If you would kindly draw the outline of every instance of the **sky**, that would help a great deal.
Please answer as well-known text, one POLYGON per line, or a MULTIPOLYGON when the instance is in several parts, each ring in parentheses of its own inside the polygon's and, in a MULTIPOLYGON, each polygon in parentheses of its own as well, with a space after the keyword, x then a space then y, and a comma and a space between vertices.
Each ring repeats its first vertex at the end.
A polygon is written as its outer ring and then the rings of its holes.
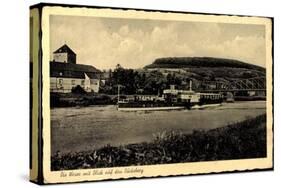
MULTIPOLYGON (((265 67, 265 29, 264 25, 235 24, 223 23, 194 22, 180 21, 174 21, 130 19, 89 17, 69 16, 64 16, 52 15, 50 18, 50 47, 51 53, 66 43, 77 55, 77 63, 92 65, 97 68, 102 70, 109 69, 114 69, 118 63, 125 68, 141 68, 152 63, 156 58, 167 57, 212 57, 236 59, 252 64, 265 67)), ((52 54, 49 60, 53 60, 52 54)))

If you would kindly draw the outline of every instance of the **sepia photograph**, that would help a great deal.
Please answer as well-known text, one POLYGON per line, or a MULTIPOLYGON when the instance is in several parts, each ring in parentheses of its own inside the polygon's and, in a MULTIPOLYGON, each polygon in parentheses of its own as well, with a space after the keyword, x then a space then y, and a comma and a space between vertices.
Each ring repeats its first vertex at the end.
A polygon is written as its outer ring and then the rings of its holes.
POLYGON ((238 159, 259 158, 266 158, 266 72, 265 25, 177 21, 169 21, 146 19, 132 19, 50 15, 50 89, 51 123, 51 167, 52 171, 63 170, 164 164, 238 159))
POLYGON ((3 145, 1 158, 3 162, 1 187, 35 187, 43 185, 58 185, 64 187, 88 187, 94 185, 101 187, 157 187, 165 188, 189 186, 199 188, 203 187, 230 188, 247 187, 262 188, 275 186, 280 178, 278 141, 279 108, 278 101, 278 89, 281 78, 278 74, 278 49, 281 39, 277 33, 281 32, 280 12, 273 0, 259 0, 255 2, 239 0, 229 0, 223 4, 220 0, 207 1, 201 0, 182 1, 178 0, 169 1, 129 0, 101 1, 95 0, 70 1, 66 0, 53 1, 45 0, 39 2, 32 0, 15 2, 6 1, 3 5, 1 39, 3 63, 2 74, 2 124, 4 129, 0 138, 3 145))

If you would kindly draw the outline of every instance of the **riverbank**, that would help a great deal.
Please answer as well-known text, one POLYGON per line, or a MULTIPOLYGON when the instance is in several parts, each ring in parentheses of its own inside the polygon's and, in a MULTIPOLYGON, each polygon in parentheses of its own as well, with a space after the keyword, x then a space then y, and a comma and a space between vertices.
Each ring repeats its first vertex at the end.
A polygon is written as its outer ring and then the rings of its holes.
POLYGON ((266 157, 266 115, 264 114, 256 117, 222 127, 209 130, 195 130, 189 134, 184 134, 180 132, 169 131, 154 134, 154 139, 150 142, 145 142, 137 144, 130 144, 119 146, 114 146, 108 145, 96 150, 89 151, 73 152, 62 154, 58 152, 51 157, 51 170, 58 170, 80 169, 89 168, 98 168, 123 166, 142 165, 163 164, 189 162, 224 160, 236 159, 255 158, 266 157))

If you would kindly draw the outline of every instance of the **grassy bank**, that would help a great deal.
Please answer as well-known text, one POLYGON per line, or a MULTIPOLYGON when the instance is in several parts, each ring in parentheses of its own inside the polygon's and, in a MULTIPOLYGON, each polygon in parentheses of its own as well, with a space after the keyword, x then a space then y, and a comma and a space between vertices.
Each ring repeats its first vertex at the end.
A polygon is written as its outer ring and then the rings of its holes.
POLYGON ((168 132, 156 133, 152 142, 132 144, 116 147, 108 145, 97 150, 74 153, 69 153, 61 155, 58 151, 54 156, 51 157, 51 170, 63 170, 89 168, 114 167, 119 166, 142 165, 177 163, 203 161, 224 160, 235 159, 266 157, 266 115, 260 115, 260 116, 226 126, 222 128, 213 129, 207 131, 197 130, 190 134, 183 134, 179 132, 168 132))
POLYGON ((266 101, 266 96, 234 96, 234 100, 237 101, 266 101))
POLYGON ((83 94, 69 93, 51 93, 50 96, 50 101, 51 101, 50 105, 52 108, 55 107, 68 107, 81 106, 100 105, 107 105, 117 103, 108 95, 103 94, 87 93, 83 94))

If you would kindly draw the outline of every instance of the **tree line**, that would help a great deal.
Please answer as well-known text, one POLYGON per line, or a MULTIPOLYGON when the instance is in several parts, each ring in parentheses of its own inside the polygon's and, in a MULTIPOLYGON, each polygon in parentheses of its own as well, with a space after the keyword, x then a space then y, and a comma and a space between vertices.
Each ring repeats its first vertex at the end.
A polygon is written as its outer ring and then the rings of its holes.
POLYGON ((168 88, 172 85, 181 85, 184 80, 175 74, 169 73, 165 75, 158 71, 151 71, 128 69, 123 68, 119 63, 114 70, 110 70, 107 72, 108 76, 105 80, 105 82, 101 87, 100 93, 111 94, 117 94, 117 88, 120 84, 120 94, 145 94, 158 95, 162 94, 163 90, 168 88))

